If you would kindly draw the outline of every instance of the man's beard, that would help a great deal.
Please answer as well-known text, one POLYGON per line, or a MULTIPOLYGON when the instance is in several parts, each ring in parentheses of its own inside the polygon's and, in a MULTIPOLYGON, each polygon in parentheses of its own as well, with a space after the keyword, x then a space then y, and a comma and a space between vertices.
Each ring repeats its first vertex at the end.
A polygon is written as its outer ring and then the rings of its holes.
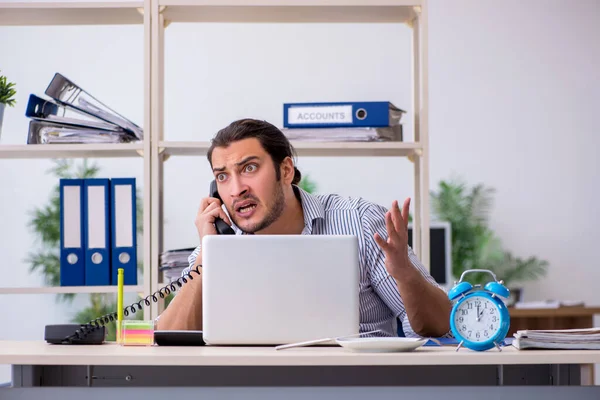
POLYGON ((285 205, 285 199, 284 194, 283 187, 279 182, 276 186, 274 193, 274 202, 271 208, 268 213, 263 220, 249 227, 243 228, 234 220, 236 224, 244 233, 249 234, 253 234, 266 228, 275 222, 283 213, 285 205))

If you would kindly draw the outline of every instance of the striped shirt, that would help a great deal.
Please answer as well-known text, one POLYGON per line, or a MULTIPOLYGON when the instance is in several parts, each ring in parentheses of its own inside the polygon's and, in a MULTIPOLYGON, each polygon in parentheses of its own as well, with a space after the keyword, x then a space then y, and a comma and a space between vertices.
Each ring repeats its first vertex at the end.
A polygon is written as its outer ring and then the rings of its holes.
MULTIPOLYGON (((364 332, 380 329, 385 336, 397 336, 397 320, 401 321, 405 337, 419 337, 411 327, 403 301, 394 278, 390 276, 385 267, 385 254, 376 242, 373 236, 376 231, 386 241, 388 236, 385 221, 386 208, 360 198, 346 198, 335 194, 319 195, 311 194, 294 185, 295 191, 301 202, 304 216, 304 226, 302 234, 311 235, 354 235, 358 237, 359 251, 360 278, 359 282, 360 332, 364 332)), ((441 288, 427 271, 409 246, 408 251, 409 259, 430 284, 441 288)), ((188 258, 190 266, 181 273, 187 274, 193 266, 200 251, 199 245, 188 258)), ((244 234, 235 224, 232 228, 237 234, 244 234)))

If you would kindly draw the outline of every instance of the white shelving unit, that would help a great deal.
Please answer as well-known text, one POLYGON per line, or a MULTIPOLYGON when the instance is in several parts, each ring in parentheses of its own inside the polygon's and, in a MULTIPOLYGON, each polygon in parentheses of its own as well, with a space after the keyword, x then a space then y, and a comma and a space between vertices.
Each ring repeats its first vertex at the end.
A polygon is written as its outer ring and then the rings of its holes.
MULTIPOLYGON (((143 268, 144 281, 143 285, 124 287, 125 292, 149 293, 151 289, 150 230, 150 184, 151 150, 150 131, 150 14, 144 10, 150 10, 150 0, 129 2, 119 1, 93 2, 4 2, 0 0, 0 26, 93 25, 111 25, 136 24, 145 26, 144 41, 139 43, 144 49, 145 58, 144 67, 145 97, 143 127, 146 139, 142 143, 120 144, 16 145, 0 145, 0 159, 14 159, 99 158, 118 158, 127 157, 140 159, 144 166, 143 189, 143 249, 143 268)), ((117 286, 83 286, 51 287, 0 287, 0 294, 93 293, 116 293, 117 286)), ((23 144, 28 132, 22 132, 23 144)))
MULTIPOLYGON (((150 294, 162 287, 158 269, 162 250, 163 166, 171 156, 206 156, 209 142, 179 142, 165 140, 163 95, 164 91, 164 42, 165 28, 172 22, 204 23, 209 22, 241 22, 248 23, 289 22, 330 23, 350 22, 373 23, 404 23, 412 27, 413 40, 410 52, 412 58, 414 142, 374 143, 319 143, 293 142, 300 157, 408 157, 414 164, 415 195, 412 203, 414 219, 414 249, 425 265, 429 265, 429 235, 420 234, 429 230, 429 172, 427 38, 427 0, 146 0, 138 2, 107 1, 103 2, 22 2, 0 3, 0 25, 144 24, 144 77, 145 86, 144 123, 145 141, 140 144, 116 145, 74 145, 0 146, 0 159, 109 157, 142 157, 144 165, 144 239, 144 285, 127 289, 150 294)), ((64 289, 69 292, 112 291, 112 287, 78 287, 72 288, 0 288, 0 293, 61 293, 64 289)), ((155 318, 158 314, 160 305, 152 304, 150 317, 155 318)))
MULTIPOLYGON (((429 235, 422 235, 422 231, 429 232, 429 169, 427 71, 427 0, 153 0, 152 5, 152 38, 151 83, 153 88, 151 100, 152 120, 152 204, 153 208, 151 225, 152 233, 152 272, 158 271, 160 254, 162 250, 162 222, 163 201, 162 197, 163 165, 171 156, 205 156, 209 146, 209 142, 172 142, 165 139, 163 123, 164 119, 164 34, 169 24, 174 22, 203 23, 225 22, 232 23, 269 23, 273 22, 330 23, 350 22, 373 23, 405 23, 412 27, 413 39, 411 51, 413 83, 414 143, 317 143, 293 142, 299 157, 333 157, 366 156, 407 157, 414 163, 415 196, 413 200, 414 230, 414 249, 425 265, 429 266, 429 235)), ((159 273, 154 273, 151 278, 153 292, 163 286, 159 273)), ((157 316, 161 311, 161 305, 153 304, 152 315, 157 316)))

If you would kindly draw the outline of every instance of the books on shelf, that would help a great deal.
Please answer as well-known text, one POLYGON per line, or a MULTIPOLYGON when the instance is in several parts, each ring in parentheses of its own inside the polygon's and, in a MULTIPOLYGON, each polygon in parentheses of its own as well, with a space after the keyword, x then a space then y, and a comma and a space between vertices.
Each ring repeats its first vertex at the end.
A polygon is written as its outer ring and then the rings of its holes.
POLYGON ((533 349, 572 349, 585 350, 600 349, 600 328, 587 328, 585 329, 540 330, 519 330, 514 335, 513 346, 520 350, 533 349))
POLYGON ((78 143, 125 143, 143 140, 143 130, 134 123, 110 108, 87 92, 81 87, 61 74, 56 73, 44 93, 51 99, 45 99, 34 94, 30 95, 25 115, 31 119, 28 131, 27 144, 78 143))
POLYGON ((304 141, 339 142, 403 141, 403 133, 401 119, 405 111, 398 108, 388 101, 380 101, 378 102, 292 103, 284 103, 284 127, 282 131, 289 140, 304 141))

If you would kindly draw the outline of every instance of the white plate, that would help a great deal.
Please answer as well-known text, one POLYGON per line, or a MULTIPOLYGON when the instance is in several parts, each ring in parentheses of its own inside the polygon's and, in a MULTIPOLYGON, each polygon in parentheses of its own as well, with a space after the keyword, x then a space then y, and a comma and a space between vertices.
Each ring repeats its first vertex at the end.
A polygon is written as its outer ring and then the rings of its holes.
POLYGON ((355 352, 403 352, 412 351, 426 343, 428 339, 396 337, 368 337, 364 338, 340 338, 335 341, 341 346, 355 352))

